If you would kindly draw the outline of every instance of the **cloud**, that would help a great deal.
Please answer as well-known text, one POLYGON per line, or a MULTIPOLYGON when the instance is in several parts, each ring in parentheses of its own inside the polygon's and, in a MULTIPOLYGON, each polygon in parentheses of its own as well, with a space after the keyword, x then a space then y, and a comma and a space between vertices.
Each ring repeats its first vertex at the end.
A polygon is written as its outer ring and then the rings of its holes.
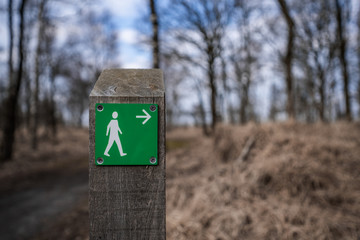
POLYGON ((148 68, 151 66, 150 59, 150 51, 145 50, 145 46, 141 46, 140 41, 144 37, 142 33, 133 28, 126 28, 122 29, 119 29, 118 34, 120 53, 120 60, 122 67, 127 68, 148 68))
POLYGON ((150 68, 150 64, 149 59, 147 55, 134 55, 129 58, 125 56, 126 57, 122 57, 123 68, 150 68))
POLYGON ((102 6, 107 9, 115 16, 117 16, 123 18, 133 18, 138 13, 138 9, 142 6, 146 6, 146 2, 143 0, 130 0, 132 1, 124 0, 104 0, 100 2, 102 6))
POLYGON ((142 34, 137 31, 137 30, 129 28, 127 28, 119 31, 118 37, 121 41, 122 43, 127 44, 136 45, 134 44, 139 44, 139 39, 142 38, 142 34))
POLYGON ((149 52, 147 52, 143 51, 135 46, 130 46, 132 45, 122 43, 120 46, 120 61, 123 68, 147 68, 151 67, 150 56, 149 52))

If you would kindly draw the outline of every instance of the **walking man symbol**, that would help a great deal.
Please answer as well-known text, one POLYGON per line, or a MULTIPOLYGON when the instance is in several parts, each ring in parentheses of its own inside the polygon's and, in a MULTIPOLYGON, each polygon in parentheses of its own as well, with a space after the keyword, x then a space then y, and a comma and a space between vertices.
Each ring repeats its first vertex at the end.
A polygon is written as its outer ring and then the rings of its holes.
POLYGON ((126 156, 127 154, 128 153, 124 153, 122 147, 120 140, 120 138, 118 132, 122 135, 122 131, 120 129, 117 118, 118 117, 118 113, 117 112, 113 112, 112 114, 113 120, 110 121, 107 127, 106 137, 107 136, 108 136, 110 130, 110 134, 108 143, 106 149, 104 153, 105 156, 110 156, 108 152, 114 143, 115 141, 117 145, 121 157, 122 156, 126 156))

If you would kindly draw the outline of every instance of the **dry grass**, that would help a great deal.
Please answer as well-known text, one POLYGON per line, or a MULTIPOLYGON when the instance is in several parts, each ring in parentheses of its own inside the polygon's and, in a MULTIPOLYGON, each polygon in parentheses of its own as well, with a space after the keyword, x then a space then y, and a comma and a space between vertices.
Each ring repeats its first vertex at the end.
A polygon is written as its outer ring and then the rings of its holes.
MULTIPOLYGON (((241 127, 225 126, 219 127, 214 137, 210 138, 203 137, 200 129, 190 128, 173 130, 167 134, 167 239, 174 239, 293 239, 360 239, 360 123, 317 124, 311 125, 289 123, 256 125, 252 124, 241 127), (255 137, 255 143, 248 156, 247 160, 242 162, 236 161, 250 137, 255 137)), ((35 153, 23 143, 19 142, 21 149, 15 156, 15 161, 7 163, 0 172, 0 180, 22 175, 31 174, 48 169, 72 167, 86 168, 88 163, 68 164, 80 159, 87 159, 87 130, 63 129, 60 133, 58 145, 54 146, 48 141, 41 142, 42 151, 35 153)), ((34 239, 50 239, 58 235, 63 239, 86 239, 88 215, 86 200, 62 215, 49 228, 49 232, 43 232, 34 239)))
POLYGON ((28 178, 32 178, 42 173, 67 169, 71 171, 79 169, 86 169, 88 165, 88 129, 68 128, 60 128, 56 140, 51 140, 43 134, 40 134, 38 150, 34 151, 31 147, 31 142, 30 135, 25 131, 18 131, 16 141, 14 148, 14 156, 12 161, 5 162, 1 167, 0 172, 0 179, 4 184, 0 185, 0 189, 5 189, 10 188, 15 184, 21 183, 28 178))
POLYGON ((168 134, 169 141, 190 138, 188 147, 176 149, 168 153, 167 162, 167 239, 358 239, 360 232, 360 125, 343 123, 306 125, 286 123, 282 124, 248 125, 244 127, 234 127, 224 126, 219 128, 214 138, 201 138, 198 129, 189 129, 168 134), (256 136, 255 145, 251 150, 247 161, 241 162, 235 161, 250 136, 256 136))

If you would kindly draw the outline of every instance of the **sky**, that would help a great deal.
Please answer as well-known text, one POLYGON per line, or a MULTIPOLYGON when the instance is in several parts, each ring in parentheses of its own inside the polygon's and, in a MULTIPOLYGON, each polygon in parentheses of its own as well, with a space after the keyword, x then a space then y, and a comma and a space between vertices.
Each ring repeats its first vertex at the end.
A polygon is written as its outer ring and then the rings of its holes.
POLYGON ((151 65, 150 58, 151 60, 150 51, 140 47, 139 44, 139 37, 142 35, 135 28, 137 19, 139 15, 143 10, 144 7, 147 7, 147 1, 143 0, 104 0, 99 2, 99 6, 110 11, 113 17, 113 19, 118 28, 119 45, 120 59, 121 63, 121 67, 126 68, 149 68, 151 65))

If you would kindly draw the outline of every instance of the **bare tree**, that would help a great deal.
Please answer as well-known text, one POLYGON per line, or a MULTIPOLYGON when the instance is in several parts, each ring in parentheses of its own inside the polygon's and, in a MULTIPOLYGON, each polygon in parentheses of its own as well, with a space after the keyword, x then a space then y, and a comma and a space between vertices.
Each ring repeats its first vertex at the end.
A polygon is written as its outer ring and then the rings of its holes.
POLYGON ((37 133, 39 121, 39 81, 41 72, 40 65, 40 60, 42 52, 41 46, 43 41, 44 41, 45 31, 44 26, 45 28, 44 19, 44 13, 47 0, 41 0, 39 4, 38 11, 37 22, 38 26, 37 37, 37 45, 35 55, 35 88, 33 94, 34 99, 33 108, 33 115, 32 138, 32 149, 36 151, 38 143, 37 137, 37 133))
POLYGON ((165 94, 166 98, 166 102, 167 108, 166 106, 167 128, 169 129, 173 128, 178 122, 177 120, 180 116, 181 112, 180 107, 181 95, 179 87, 182 81, 182 79, 185 75, 187 70, 183 67, 180 67, 173 63, 177 60, 171 55, 162 55, 162 65, 165 82, 165 88, 166 92, 165 94))
POLYGON ((8 3, 8 23, 9 39, 8 64, 8 76, 9 82, 12 82, 14 72, 13 65, 13 52, 14 38, 13 19, 13 0, 9 0, 8 3))
POLYGON ((294 48, 295 34, 295 23, 290 13, 290 10, 285 0, 277 0, 282 14, 286 22, 288 34, 287 39, 287 43, 286 52, 284 56, 282 56, 282 60, 285 70, 285 77, 287 97, 287 111, 289 119, 295 119, 294 97, 293 92, 293 84, 294 80, 293 79, 292 68, 294 56, 293 52, 294 48))
POLYGON ((347 25, 349 17, 349 10, 350 0, 334 0, 335 2, 336 17, 337 27, 336 31, 337 33, 337 37, 338 57, 340 62, 342 74, 343 86, 343 93, 345 101, 345 115, 347 120, 350 121, 352 120, 351 108, 351 104, 349 90, 349 85, 350 80, 348 70, 348 60, 346 56, 347 48, 347 25))
POLYGON ((149 0, 150 10, 151 13, 150 16, 152 27, 152 52, 153 64, 153 68, 159 68, 160 66, 160 59, 159 32, 159 24, 157 11, 156 4, 156 0, 149 0))
POLYGON ((360 119, 360 7, 358 11, 357 28, 357 47, 357 51, 358 69, 358 78, 357 95, 359 108, 359 112, 358 113, 360 119))
POLYGON ((217 123, 217 87, 216 80, 217 76, 216 65, 221 56, 222 44, 225 29, 228 24, 231 14, 232 6, 230 1, 202 0, 196 2, 188 0, 170 0, 171 8, 171 12, 169 16, 169 21, 171 29, 169 33, 174 33, 177 44, 176 46, 173 45, 171 50, 175 54, 182 60, 195 66, 200 67, 205 73, 210 91, 211 126, 212 131, 214 131, 217 123), (190 45, 199 52, 201 61, 193 56, 193 53, 186 52, 179 50, 178 44, 186 44, 190 45))
MULTIPOLYGON (((8 22, 9 40, 8 60, 8 80, 10 84, 13 80, 13 77, 14 73, 13 62, 13 49, 14 41, 13 12, 13 2, 12 0, 8 0, 7 12, 8 14, 8 22)), ((1 96, 1 104, 0 108, 1 112, 5 112, 2 110, 6 108, 4 99, 5 99, 6 92, 6 88, 5 86, 1 86, 2 90, 1 93, 3 93, 3 96, 1 96)), ((3 128, 3 117, 0 117, 0 127, 3 128)))
POLYGON ((221 60, 221 78, 223 91, 223 95, 222 114, 223 118, 225 118, 227 114, 227 117, 228 115, 231 120, 232 118, 231 113, 230 108, 231 110, 231 105, 228 99, 231 93, 231 89, 229 85, 229 79, 227 71, 227 64, 226 60, 227 60, 224 53, 222 53, 221 60))
POLYGON ((19 92, 21 85, 22 79, 23 69, 24 47, 23 49, 24 31, 25 8, 26 6, 27 0, 21 0, 18 12, 20 17, 19 24, 19 31, 18 54, 18 60, 17 75, 15 79, 9 79, 9 86, 8 95, 5 106, 5 116, 3 130, 3 136, 1 144, 0 153, 1 154, 0 159, 3 162, 11 159, 13 152, 13 145, 15 137, 15 128, 17 118, 18 106, 19 92))
POLYGON ((24 50, 25 48, 24 54, 23 81, 22 88, 20 91, 20 100, 22 104, 19 105, 22 112, 23 118, 23 122, 21 122, 26 128, 31 135, 32 128, 33 95, 33 91, 34 73, 33 75, 34 67, 34 63, 33 54, 34 52, 32 48, 34 40, 34 34, 36 26, 37 17, 35 13, 38 8, 38 4, 37 1, 29 1, 27 5, 27 11, 25 24, 24 28, 24 50))
POLYGON ((56 142, 57 132, 57 127, 59 120, 57 116, 57 110, 55 98, 57 93, 56 88, 56 79, 60 74, 61 65, 64 59, 59 59, 55 43, 56 37, 56 27, 53 22, 49 15, 49 11, 47 9, 44 14, 44 28, 42 49, 41 52, 45 53, 40 55, 42 56, 42 61, 46 67, 46 71, 41 74, 48 79, 49 85, 47 92, 46 92, 44 101, 47 103, 43 109, 47 112, 44 115, 43 119, 48 132, 50 132, 49 136, 51 136, 53 141, 56 142))
POLYGON ((82 117, 88 107, 88 96, 91 88, 103 69, 107 67, 118 66, 115 60, 117 51, 115 31, 106 28, 111 24, 111 17, 108 12, 95 13, 92 10, 84 13, 81 20, 84 33, 75 33, 68 37, 64 44, 59 52, 57 59, 67 59, 67 61, 62 60, 60 69, 61 75, 67 79, 67 92, 65 93, 67 97, 66 101, 71 119, 72 123, 80 127, 82 126, 82 117))
MULTIPOLYGON (((299 40, 297 58, 300 65, 302 65, 306 72, 307 79, 304 81, 307 86, 300 86, 303 88, 302 93, 308 95, 312 100, 312 104, 316 109, 321 122, 326 120, 325 112, 328 105, 329 97, 328 91, 331 84, 330 80, 333 74, 333 65, 335 53, 335 35, 332 28, 333 22, 332 6, 331 2, 325 0, 315 1, 311 1, 298 3, 299 12, 298 29, 299 40)), ((299 100, 299 105, 307 105, 308 99, 304 98, 299 100)), ((308 108, 304 111, 308 113, 312 110, 308 108)))
POLYGON ((73 37, 68 38, 62 47, 65 51, 62 52, 57 56, 59 67, 57 70, 55 64, 53 71, 59 71, 61 76, 67 79, 67 86, 66 93, 65 91, 67 108, 71 117, 70 122, 78 127, 82 127, 82 117, 86 108, 88 104, 88 97, 91 87, 95 81, 98 76, 98 70, 97 66, 92 65, 92 63, 87 61, 79 52, 79 44, 86 45, 86 43, 82 41, 75 36, 71 36, 73 37))
POLYGON ((47 123, 48 126, 50 126, 52 136, 54 140, 55 140, 57 136, 58 120, 56 115, 57 111, 55 99, 56 89, 56 77, 61 74, 60 73, 60 68, 58 65, 59 62, 55 62, 53 59, 51 62, 49 77, 50 82, 49 103, 47 123))
POLYGON ((230 57, 231 63, 233 67, 236 82, 238 86, 238 92, 240 104, 239 115, 241 124, 244 124, 250 120, 250 116, 253 112, 250 102, 250 88, 254 81, 254 67, 258 70, 260 68, 257 57, 261 49, 260 45, 255 41, 254 36, 258 29, 253 28, 251 25, 252 16, 257 8, 257 6, 250 2, 243 0, 236 1, 236 5, 238 12, 236 19, 240 38, 234 44, 234 49, 230 57))

